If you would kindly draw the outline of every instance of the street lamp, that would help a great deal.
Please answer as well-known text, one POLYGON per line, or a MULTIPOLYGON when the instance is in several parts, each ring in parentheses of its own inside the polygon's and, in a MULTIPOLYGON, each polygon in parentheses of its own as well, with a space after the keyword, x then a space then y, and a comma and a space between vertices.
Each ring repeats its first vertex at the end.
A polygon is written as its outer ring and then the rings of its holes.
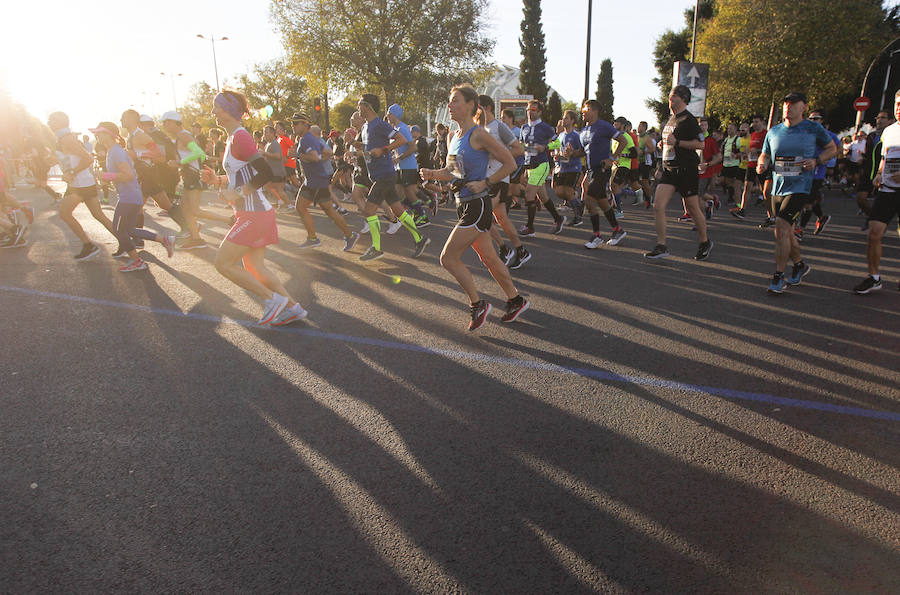
POLYGON ((218 74, 216 57, 215 48, 215 41, 224 41, 230 39, 227 37, 216 38, 213 34, 207 37, 202 34, 197 34, 196 37, 210 41, 212 45, 212 49, 214 65, 216 80, 216 87, 217 91, 220 91, 219 77, 218 74))
POLYGON ((170 79, 172 90, 174 109, 176 111, 178 110, 174 79, 176 76, 180 77, 184 75, 181 73, 174 74, 172 73, 160 72, 160 76, 168 76, 170 79))
MULTIPOLYGON (((899 36, 887 44, 878 52, 869 65, 865 74, 861 88, 860 97, 865 96, 866 88, 869 75, 872 69, 884 53, 886 51, 893 45, 900 40, 899 36)), ((859 131, 864 115, 864 111, 857 111, 855 127, 859 131)))

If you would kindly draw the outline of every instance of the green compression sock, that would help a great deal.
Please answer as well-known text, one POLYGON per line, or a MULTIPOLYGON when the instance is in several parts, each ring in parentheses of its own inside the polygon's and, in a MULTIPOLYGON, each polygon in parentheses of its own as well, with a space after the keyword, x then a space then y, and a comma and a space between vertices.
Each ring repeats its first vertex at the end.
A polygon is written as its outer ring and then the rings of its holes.
POLYGON ((408 211, 404 211, 399 218, 404 227, 409 230, 413 237, 414 241, 418 243, 421 239, 421 234, 417 230, 415 223, 408 211))
POLYGON ((366 218, 372 240, 372 247, 381 252, 380 222, 377 214, 366 218))

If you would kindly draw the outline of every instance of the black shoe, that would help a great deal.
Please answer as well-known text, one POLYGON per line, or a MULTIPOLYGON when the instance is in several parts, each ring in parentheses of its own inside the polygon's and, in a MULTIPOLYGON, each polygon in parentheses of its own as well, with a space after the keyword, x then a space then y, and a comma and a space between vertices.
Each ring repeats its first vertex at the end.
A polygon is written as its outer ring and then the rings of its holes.
POLYGON ((501 321, 509 323, 514 321, 525 311, 529 308, 530 302, 521 296, 516 296, 516 297, 506 302, 506 313, 501 317, 501 321))
POLYGON ((483 326, 492 308, 491 304, 482 300, 481 300, 470 306, 471 316, 472 319, 467 330, 473 331, 483 326))
POLYGON ((530 252, 523 246, 517 250, 512 262, 509 266, 510 269, 517 269, 530 260, 532 256, 530 252))
POLYGON ((831 215, 825 215, 825 217, 817 220, 816 225, 814 232, 814 235, 819 235, 823 231, 826 226, 832 219, 831 215))
POLYGON ((569 227, 574 227, 581 226, 583 222, 582 218, 577 216, 572 219, 573 220, 566 225, 569 227))
POLYGON ((424 252, 427 246, 431 241, 428 237, 422 236, 419 242, 415 243, 415 248, 413 258, 419 258, 424 252))
POLYGON ((775 218, 766 218, 759 226, 760 229, 771 227, 775 225, 775 218))
MULTIPOLYGON (((860 283, 853 289, 854 293, 861 295, 871 293, 869 292, 879 290, 883 287, 880 279, 876 281, 870 274, 860 283)), ((897 289, 900 289, 899 285, 897 289)))
POLYGON ((708 257, 712 247, 713 247, 713 243, 710 239, 705 242, 701 242, 699 245, 698 250, 694 258, 696 260, 704 260, 708 257))
POLYGON ((670 255, 665 245, 657 244, 652 251, 644 254, 645 257, 651 259, 656 259, 665 258, 670 255))
POLYGON ((80 253, 74 256, 74 260, 80 261, 88 259, 100 253, 100 248, 92 244, 85 244, 82 249, 80 253))
POLYGON ((500 246, 499 251, 499 255, 501 259, 508 266, 510 262, 510 257, 513 250, 504 244, 500 246))

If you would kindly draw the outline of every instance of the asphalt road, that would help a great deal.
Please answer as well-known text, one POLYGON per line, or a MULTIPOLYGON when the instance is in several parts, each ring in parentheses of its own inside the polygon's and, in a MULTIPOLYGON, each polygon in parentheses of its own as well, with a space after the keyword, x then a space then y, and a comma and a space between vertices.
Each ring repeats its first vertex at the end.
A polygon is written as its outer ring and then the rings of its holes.
MULTIPOLYGON (((862 297, 848 291, 865 275, 863 234, 851 199, 835 192, 825 203, 835 217, 823 235, 807 238, 802 247, 813 273, 779 297, 765 293, 773 268, 772 232, 756 229, 761 210, 743 223, 719 211, 709 226, 715 246, 708 262, 694 262, 695 236, 670 207, 670 260, 649 263, 641 254, 654 244, 651 212, 631 206, 622 222, 629 236, 618 246, 585 251, 586 227, 551 236, 548 214, 538 213, 538 235, 527 242, 535 257, 514 275, 533 307, 514 325, 492 322, 469 334, 465 297, 437 260, 454 215, 444 208, 427 232, 434 239, 424 259, 413 261, 410 235, 385 236, 386 258, 366 266, 356 260, 368 242, 345 255, 332 222, 316 215, 322 249, 296 253, 305 235, 296 216, 279 215, 281 241, 269 258, 293 295, 310 311, 309 321, 283 330, 258 329, 259 302, 215 273, 213 248, 166 257, 159 245, 146 248, 149 272, 118 274, 114 240, 80 207, 76 214, 105 252, 94 260, 76 264, 77 242, 41 194, 21 187, 16 194, 39 207, 29 248, 0 251, 0 321, 4 345, 0 376, 0 592, 98 591, 235 592, 826 592, 900 592, 900 257, 896 228, 885 237, 883 291, 862 297)), ((471 253, 467 258, 485 298, 502 307, 503 295, 471 253)), ((215 246, 226 228, 208 223, 203 233, 215 246)), ((147 227, 173 227, 171 220, 149 217, 147 227)))

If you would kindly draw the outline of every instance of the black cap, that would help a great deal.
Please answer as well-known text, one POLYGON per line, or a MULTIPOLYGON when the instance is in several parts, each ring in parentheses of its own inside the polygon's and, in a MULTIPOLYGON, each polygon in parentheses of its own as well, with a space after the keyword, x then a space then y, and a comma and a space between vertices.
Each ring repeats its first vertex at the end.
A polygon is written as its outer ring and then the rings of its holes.
POLYGON ((803 93, 799 92, 791 92, 783 98, 783 102, 787 103, 791 103, 798 102, 808 103, 807 97, 803 93))
POLYGON ((626 124, 628 121, 625 117, 621 116, 614 120, 614 123, 619 123, 626 124))
POLYGON ((302 112, 295 112, 292 116, 291 121, 294 123, 299 122, 303 122, 310 123, 311 121, 310 117, 306 113, 302 112))

